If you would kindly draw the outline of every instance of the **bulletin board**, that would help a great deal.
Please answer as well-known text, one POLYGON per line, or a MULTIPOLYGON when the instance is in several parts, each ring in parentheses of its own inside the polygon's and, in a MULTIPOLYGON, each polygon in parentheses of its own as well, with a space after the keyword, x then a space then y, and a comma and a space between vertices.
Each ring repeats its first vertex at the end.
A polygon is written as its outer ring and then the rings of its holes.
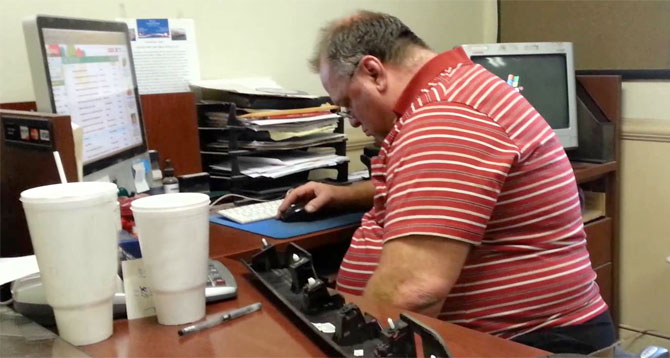
POLYGON ((663 78, 670 73, 670 0, 651 1, 647 0, 582 0, 578 1, 554 0, 539 1, 535 0, 499 0, 499 41, 504 42, 566 41, 574 43, 575 65, 576 70, 644 70, 659 74, 663 78))

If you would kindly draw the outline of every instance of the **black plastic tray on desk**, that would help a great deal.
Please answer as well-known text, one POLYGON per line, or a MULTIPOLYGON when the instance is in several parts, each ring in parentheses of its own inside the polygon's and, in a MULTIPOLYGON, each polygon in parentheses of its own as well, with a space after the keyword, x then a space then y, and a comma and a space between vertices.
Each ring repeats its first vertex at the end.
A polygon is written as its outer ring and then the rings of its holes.
POLYGON ((248 262, 242 259, 242 262, 267 290, 309 330, 317 344, 336 355, 346 357, 416 357, 415 335, 421 336, 424 357, 451 357, 440 335, 411 317, 400 313, 400 320, 394 322, 395 327, 383 328, 374 317, 361 311, 355 304, 345 302, 342 296, 325 288, 325 282, 319 279, 314 269, 311 254, 292 242, 283 253, 279 253, 273 245, 266 245, 248 262), (335 327, 335 333, 324 333, 312 323, 332 323, 335 327), (363 349, 363 355, 355 355, 354 351, 363 349), (306 283, 309 277, 313 278, 316 284, 306 283), (321 290, 309 290, 317 286, 321 290))
MULTIPOLYGON (((201 147, 200 152, 204 168, 210 173, 210 187, 217 190, 223 190, 241 193, 242 191, 249 190, 248 186, 260 187, 258 179, 249 177, 241 173, 238 157, 244 155, 258 155, 285 151, 290 149, 265 148, 255 149, 240 148, 240 138, 243 132, 248 130, 238 116, 237 106, 233 103, 219 102, 215 103, 199 103, 197 106, 201 147), (202 121, 207 112, 222 112, 227 114, 227 124, 223 127, 211 127, 202 121), (227 157, 231 163, 231 173, 223 176, 209 169, 209 165, 217 161, 219 157, 227 157), (225 132, 228 140, 228 147, 217 150, 207 148, 207 144, 214 140, 211 136, 218 132, 225 132)), ((346 156, 346 147, 347 137, 334 139, 329 142, 312 145, 301 145, 289 150, 304 150, 317 147, 329 147, 334 149, 337 155, 346 156)), ((308 176, 309 171, 319 169, 333 169, 337 171, 336 182, 346 182, 348 178, 348 162, 344 162, 331 166, 306 170, 308 176)), ((334 133, 344 134, 344 120, 340 118, 334 133)))

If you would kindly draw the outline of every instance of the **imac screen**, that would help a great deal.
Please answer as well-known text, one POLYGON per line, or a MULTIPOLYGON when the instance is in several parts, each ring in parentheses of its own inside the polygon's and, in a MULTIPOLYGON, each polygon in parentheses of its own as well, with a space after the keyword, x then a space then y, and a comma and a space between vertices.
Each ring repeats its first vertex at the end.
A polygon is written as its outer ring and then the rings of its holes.
POLYGON ((125 151, 131 148, 143 145, 143 131, 136 96, 126 32, 93 31, 51 28, 43 28, 42 32, 47 62, 49 80, 56 112, 60 114, 69 114, 73 122, 83 128, 83 156, 82 160, 84 165, 125 151))

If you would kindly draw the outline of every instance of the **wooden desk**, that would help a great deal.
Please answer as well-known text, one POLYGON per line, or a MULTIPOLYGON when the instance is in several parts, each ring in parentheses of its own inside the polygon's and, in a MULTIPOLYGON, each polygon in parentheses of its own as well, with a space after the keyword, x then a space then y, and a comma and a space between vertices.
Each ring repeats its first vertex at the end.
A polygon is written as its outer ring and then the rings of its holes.
MULTIPOLYGON (((286 314, 260 291, 243 265, 236 260, 224 258, 220 260, 229 268, 236 278, 239 289, 237 299, 207 305, 207 315, 213 314, 240 307, 256 302, 261 302, 263 306, 262 310, 235 320, 189 336, 179 337, 177 331, 182 326, 164 326, 158 324, 155 317, 133 320, 118 320, 114 322, 114 335, 103 342, 79 348, 90 355, 96 357, 177 356, 200 357, 208 356, 227 357, 323 357, 332 353, 323 350, 310 339, 299 325, 295 325, 290 315, 286 314)), ((454 357, 534 357, 547 355, 547 352, 447 323, 425 316, 414 314, 412 315, 440 333, 454 357)), ((383 321, 387 316, 397 320, 400 310, 367 302, 358 297, 346 296, 347 300, 357 303, 363 311, 368 312, 383 321)))
MULTIPOLYGON (((215 259, 228 258, 238 259, 243 258, 248 258, 260 250, 262 243, 262 235, 252 233, 221 225, 210 223, 210 257, 215 259)), ((268 242, 274 245, 279 249, 293 242, 308 250, 319 247, 340 243, 349 242, 358 225, 351 225, 347 226, 331 229, 287 239, 278 240, 266 238, 268 242)))

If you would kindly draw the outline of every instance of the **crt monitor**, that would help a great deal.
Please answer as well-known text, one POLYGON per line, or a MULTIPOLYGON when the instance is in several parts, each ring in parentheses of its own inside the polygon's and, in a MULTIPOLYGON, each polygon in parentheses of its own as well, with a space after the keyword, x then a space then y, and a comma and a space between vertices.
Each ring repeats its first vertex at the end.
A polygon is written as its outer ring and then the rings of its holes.
POLYGON ((38 111, 70 115, 72 122, 83 128, 82 159, 84 180, 110 180, 132 191, 136 191, 132 165, 148 159, 146 142, 127 25, 121 22, 88 20, 45 16, 37 16, 24 20, 23 26, 38 111))
POLYGON ((577 130, 577 116, 575 88, 575 78, 572 43, 564 42, 553 42, 551 43, 513 43, 475 44, 463 45, 463 49, 469 55, 473 62, 478 63, 504 80, 511 86, 515 87, 539 112, 554 130, 565 149, 578 147, 577 130))

